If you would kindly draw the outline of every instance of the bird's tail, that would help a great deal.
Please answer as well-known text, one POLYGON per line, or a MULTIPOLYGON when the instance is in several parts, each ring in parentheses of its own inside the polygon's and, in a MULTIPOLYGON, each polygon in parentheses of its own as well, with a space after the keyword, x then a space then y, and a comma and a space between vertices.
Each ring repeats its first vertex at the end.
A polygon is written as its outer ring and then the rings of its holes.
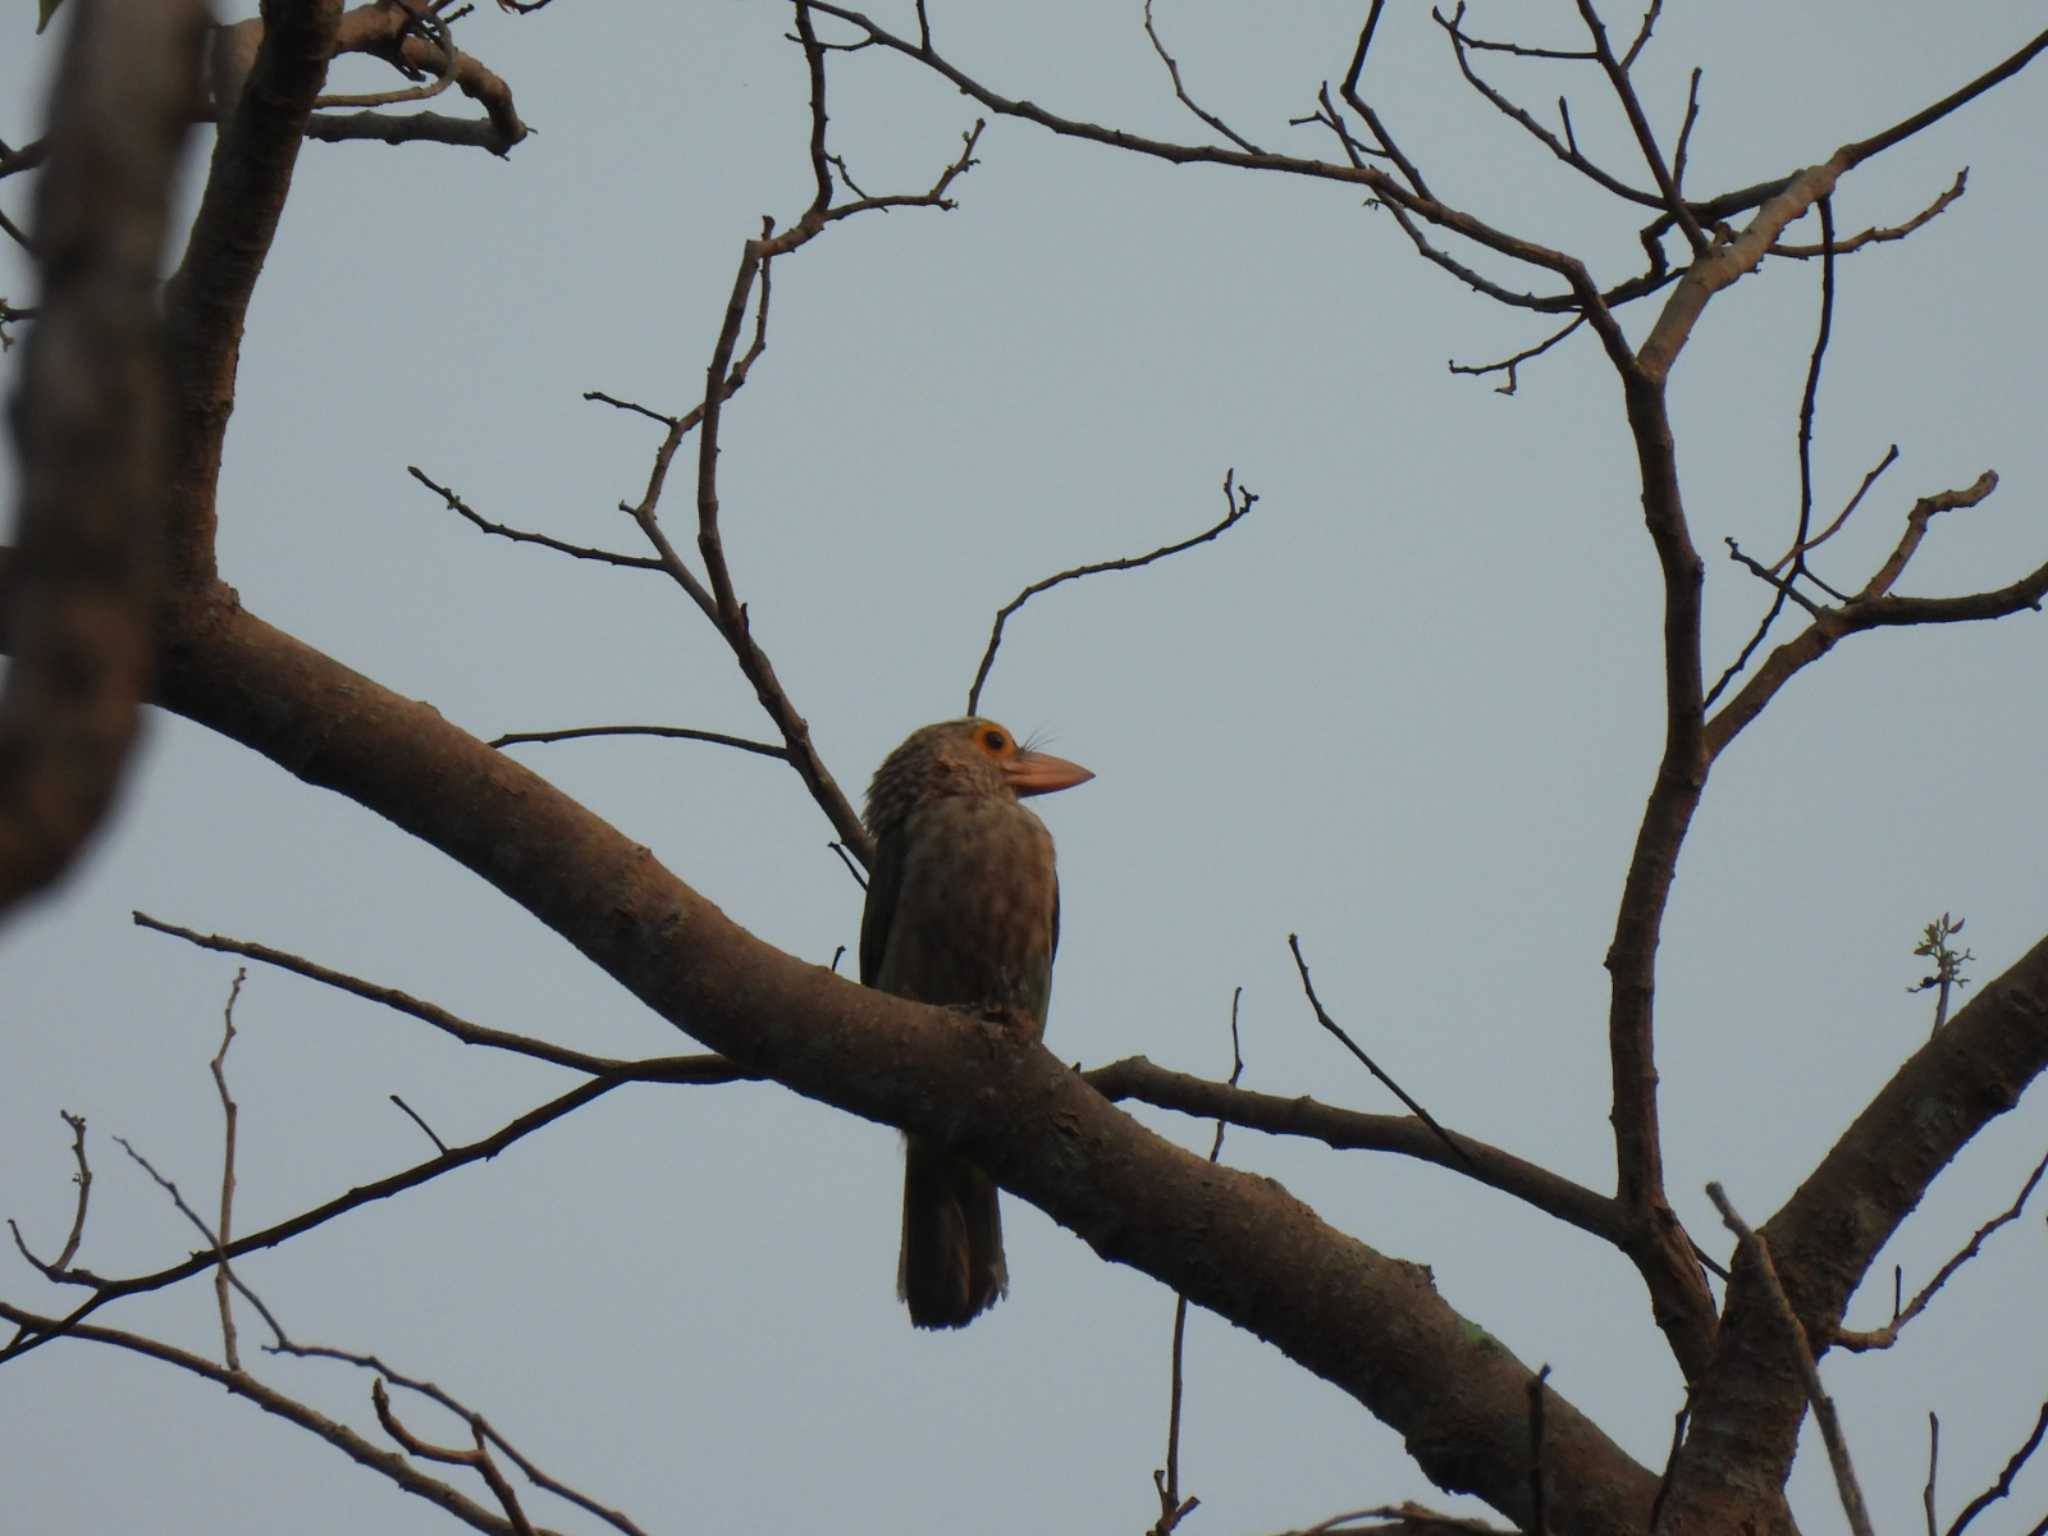
POLYGON ((920 1136, 906 1137, 906 1166, 902 1239, 897 1288, 915 1326, 926 1328, 962 1327, 1004 1295, 1008 1285, 996 1185, 977 1165, 920 1136))

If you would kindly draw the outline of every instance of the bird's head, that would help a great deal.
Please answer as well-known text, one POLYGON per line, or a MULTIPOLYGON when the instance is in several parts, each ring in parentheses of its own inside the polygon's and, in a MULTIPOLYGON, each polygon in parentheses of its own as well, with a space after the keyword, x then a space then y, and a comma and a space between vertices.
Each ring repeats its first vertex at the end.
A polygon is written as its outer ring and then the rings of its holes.
POLYGON ((885 827, 900 823, 920 802, 951 795, 999 796, 1012 799, 1053 792, 1087 782, 1094 774, 1076 763, 1020 745, 1011 731, 986 718, 970 717, 932 724, 913 733, 883 761, 869 788, 867 822, 878 836, 885 827))

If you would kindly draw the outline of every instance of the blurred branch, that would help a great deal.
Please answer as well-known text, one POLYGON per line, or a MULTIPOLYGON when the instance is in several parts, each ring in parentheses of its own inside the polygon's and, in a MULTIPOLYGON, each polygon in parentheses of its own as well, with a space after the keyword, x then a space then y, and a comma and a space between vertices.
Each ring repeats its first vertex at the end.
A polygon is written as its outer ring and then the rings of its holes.
POLYGON ((0 913, 59 879, 106 814, 118 791, 153 675, 170 399, 155 282, 170 211, 171 183, 184 143, 205 10, 193 0, 141 7, 78 0, 58 71, 47 138, 7 159, 14 170, 48 154, 38 190, 35 241, 41 285, 11 421, 20 470, 14 547, 0 601, 0 645, 13 657, 0 698, 0 913))

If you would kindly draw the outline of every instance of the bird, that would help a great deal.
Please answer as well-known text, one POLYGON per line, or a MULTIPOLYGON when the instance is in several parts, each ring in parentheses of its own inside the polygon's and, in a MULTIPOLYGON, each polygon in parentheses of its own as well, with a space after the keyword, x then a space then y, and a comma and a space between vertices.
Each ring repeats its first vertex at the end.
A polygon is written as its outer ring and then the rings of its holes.
MULTIPOLYGON (((864 820, 875 845, 859 939, 862 984, 905 998, 1003 1016, 1036 1041, 1043 1031, 1059 929, 1059 897, 1052 835, 1020 799, 1073 787, 1095 776, 1080 765, 1021 744, 1007 728, 977 715, 928 725, 912 733, 882 761, 869 788, 864 820)), ((897 1289, 913 1325, 926 1330, 963 1327, 1005 1294, 1008 1282, 996 1185, 979 1166, 926 1136, 906 1136, 903 1218, 897 1289)))

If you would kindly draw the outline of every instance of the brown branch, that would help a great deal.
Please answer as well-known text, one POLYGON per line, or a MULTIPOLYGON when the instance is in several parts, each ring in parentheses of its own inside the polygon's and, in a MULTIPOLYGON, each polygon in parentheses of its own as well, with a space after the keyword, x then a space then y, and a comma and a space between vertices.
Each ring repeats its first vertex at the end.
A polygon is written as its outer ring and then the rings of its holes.
POLYGON ((1842 605, 1818 610, 1804 631, 1777 646, 1753 676, 1712 718, 1705 733, 1709 752, 1716 756, 1757 716, 1784 685, 1847 636, 1873 629, 1932 623, 1979 622, 2039 608, 2048 594, 2048 563, 2003 588, 1948 598, 1908 598, 1889 595, 1889 590, 1918 549, 1930 519, 1939 511, 1976 505, 1988 497, 1998 484, 1996 474, 1988 471, 1969 486, 1920 499, 1911 510, 1899 544, 1858 595, 1842 605))
POLYGON ((1873 1536, 1872 1526, 1835 1407, 1821 1381, 1806 1334, 1781 1284, 1768 1244, 1739 1217, 1720 1184, 1711 1181, 1705 1188, 1730 1231, 1735 1234, 1763 1292, 1777 1314, 1777 1323, 1787 1337, 1809 1401, 1822 1433, 1844 1512, 1854 1536, 1873 1536))
POLYGON ((1531 1536, 1551 1536, 1544 1480, 1544 1388, 1552 1368, 1545 1363, 1527 1385, 1529 1405, 1529 1471, 1530 1503, 1532 1514, 1530 1528, 1531 1536))
MULTIPOLYGON (((1944 1031, 1908 1057, 1763 1230, 1785 1293, 1806 1336, 1824 1347, 1834 1339, 1847 1301, 1862 1282, 1872 1261, 1940 1174, 1987 1123, 2008 1110, 2048 1066, 2048 938, 2044 938, 1960 1010, 1944 1031)), ((1788 1363, 1772 1305, 1753 1271, 1739 1268, 1729 1287, 1715 1370, 1701 1385, 1665 1518, 1668 1529, 1714 1528, 1737 1511, 1754 1511, 1757 1488, 1781 1488, 1795 1454, 1806 1403, 1799 1379, 1788 1363)))
MULTIPOLYGON (((506 129, 489 117, 473 118, 426 112, 399 115, 367 110, 346 114, 323 111, 311 115, 304 136, 313 141, 329 143, 372 142, 392 146, 421 143, 480 149, 502 156, 518 141, 507 137, 506 129)), ((517 133, 522 139, 528 130, 521 123, 517 133)))
POLYGON ((1937 1536, 1936 1513, 1936 1485, 1939 1445, 1939 1420, 1936 1412, 1930 1411, 1928 1415, 1929 1429, 1929 1449, 1927 1478, 1923 1488, 1923 1510, 1926 1526, 1927 1536, 1937 1536))
POLYGON ((1465 1157, 1463 1149, 1439 1124, 1428 1111, 1375 1063, 1326 1010, 1315 991, 1297 935, 1290 932, 1287 941, 1306 997, 1319 1024, 1334 1037, 1410 1110, 1452 1155, 1462 1163, 1465 1157))
POLYGON ((242 1370, 232 1309, 231 1274, 223 1248, 232 1240, 232 1216, 235 1187, 235 1158, 239 1109, 228 1088, 225 1076, 225 1059, 235 1037, 234 1009, 247 975, 246 969, 238 968, 223 1011, 223 1032, 221 1045, 209 1064, 225 1119, 218 1224, 211 1238, 218 1260, 215 1272, 216 1297, 223 1338, 223 1359, 231 1371, 242 1370))
MULTIPOLYGON (((865 865, 873 854, 867 830, 811 741, 808 724, 790 700, 769 658, 754 639, 746 606, 738 598, 724 550, 717 482, 720 425, 724 403, 737 392, 765 345, 771 263, 808 243, 831 224, 858 213, 902 207, 953 208, 947 189, 972 166, 983 123, 963 135, 963 150, 924 194, 867 197, 829 207, 830 165, 817 163, 818 195, 795 225, 779 236, 765 219, 761 237, 746 242, 708 370, 701 405, 674 423, 657 453, 646 493, 638 506, 625 508, 657 551, 660 564, 719 631, 783 739, 784 755, 847 848, 865 865), (686 566, 658 523, 656 509, 670 461, 686 433, 698 430, 697 541, 706 576, 701 582, 686 566), (757 278, 761 289, 751 347, 735 364, 734 356, 757 278)), ((823 50, 810 29, 809 7, 799 4, 799 26, 812 79, 813 143, 818 155, 825 155, 823 50)))
MULTIPOLYGON (((1164 1468, 1154 1472, 1154 1485, 1160 1501, 1160 1518, 1150 1529, 1150 1536, 1168 1536, 1201 1503, 1194 1495, 1183 1499, 1180 1492, 1179 1461, 1184 1383, 1184 1343, 1188 1305, 1185 1293, 1176 1295, 1171 1334, 1168 1432, 1164 1468)), ((1239 1028, 1239 1011, 1243 990, 1241 985, 1233 990, 1230 1020, 1233 1061, 1226 1087, 1235 1090, 1244 1069, 1239 1028)), ((1219 1163, 1227 1122, 1218 1119, 1208 1159, 1212 1165, 1219 1163)))
POLYGON ((414 1434, 398 1419, 381 1379, 372 1383, 372 1402, 380 1425, 403 1450, 413 1457, 446 1465, 464 1466, 478 1472, 499 1502, 511 1529, 519 1536, 534 1536, 533 1527, 526 1517, 514 1492, 489 1455, 480 1426, 473 1419, 471 1426, 475 1442, 472 1448, 462 1450, 437 1445, 414 1434))
MULTIPOLYGON (((1850 254, 1870 246, 1902 240, 1941 214, 1965 193, 1968 173, 1967 167, 1959 171, 1951 185, 1936 197, 1930 205, 1900 226, 1870 227, 1853 236, 1835 241, 1832 248, 1835 255, 1850 254)), ((1804 260, 1822 256, 1828 248, 1825 244, 1796 245, 1781 242, 1771 245, 1769 255, 1804 260)))
POLYGON ((419 1472, 400 1453, 383 1450, 346 1426, 277 1391, 247 1373, 219 1366, 203 1357, 142 1335, 35 1314, 0 1300, 0 1317, 43 1339, 62 1331, 80 1339, 110 1346, 155 1359, 215 1383, 234 1395, 317 1436, 361 1465, 384 1476, 401 1489, 422 1498, 475 1529, 499 1536, 515 1536, 510 1523, 446 1485, 419 1472))
POLYGON ((1843 527, 1865 498, 1873 484, 1900 456, 1894 443, 1875 467, 1865 475, 1858 488, 1826 528, 1801 543, 1796 541, 1774 565, 1767 568, 1741 554, 1733 540, 1727 540, 1731 558, 1742 564, 1775 589, 1774 600, 1754 632, 1705 697, 1703 707, 1710 711, 1734 680, 1744 672, 1757 649, 1767 637, 1788 600, 1794 600, 1817 616, 1817 608, 1786 581, 1779 580, 1777 573, 1790 567, 1796 558, 1828 541, 1843 527))
POLYGON ((1594 53, 1624 111, 1644 159, 1657 184, 1666 210, 1673 216, 1696 254, 1705 251, 1709 243, 1692 209, 1683 200, 1635 90, 1627 67, 1611 51, 1604 26, 1590 0, 1578 0, 1578 9, 1592 41, 1594 53))
POLYGON ((552 1477, 528 1459, 484 1417, 435 1384, 394 1370, 375 1354, 358 1353, 320 1345, 303 1345, 284 1340, 272 1351, 301 1358, 334 1360, 373 1372, 386 1381, 430 1400, 468 1423, 522 1472, 534 1485, 577 1505, 629 1536, 645 1536, 640 1527, 621 1512, 605 1507, 586 1495, 552 1477))
POLYGON ((1837 154, 1847 157, 1848 166, 1860 164, 1920 132, 2021 71, 2048 47, 2048 31, 2043 31, 2008 57, 1949 95, 1873 136, 1843 147, 1837 154))
POLYGON ((281 1340, 271 1351, 299 1358, 333 1360, 375 1373, 380 1378, 439 1405, 468 1424, 518 1468, 531 1483, 589 1512, 628 1536, 646 1536, 642 1529, 624 1513, 597 1503, 593 1498, 549 1475, 529 1459, 486 1418, 431 1381, 415 1378, 394 1369, 375 1354, 353 1352, 332 1347, 281 1340))
MULTIPOLYGON (((1561 139, 1477 72, 1467 50, 1490 49, 1513 52, 1518 50, 1476 40, 1461 30, 1458 17, 1447 18, 1433 7, 1430 15, 1445 32, 1452 45, 1454 58, 1466 83, 1488 103, 1552 152, 1553 156, 1618 198, 1646 207, 1664 209, 1665 203, 1656 193, 1633 187, 1585 156, 1569 138, 1561 139)), ((1592 60, 1591 53, 1552 53, 1539 56, 1563 59, 1592 60)))
POLYGON ((1833 1341, 1849 1350, 1858 1352, 1892 1347, 1905 1327, 1924 1311, 1935 1295, 1962 1266, 1977 1256, 1987 1238, 1994 1232, 2018 1219, 2031 1195, 2048 1171, 2048 1155, 2044 1155, 2028 1177, 2010 1207, 1979 1227, 1965 1245, 1939 1268, 1933 1277, 1901 1311, 1895 1300, 1892 1320, 1880 1329, 1865 1331, 1837 1328, 1833 1341))
MULTIPOLYGON (((625 837, 503 754, 492 752, 434 712, 334 663, 225 600, 204 613, 180 612, 168 651, 163 700, 202 725, 287 762, 311 784, 337 788, 481 876, 563 935, 643 1001, 745 1070, 766 1074, 807 1097, 959 1147, 1006 1189, 1045 1210, 1111 1262, 1127 1263, 1259 1336, 1351 1395, 1408 1439, 1426 1476, 1522 1514, 1528 1493, 1513 1448, 1524 1442, 1527 1370, 1483 1329, 1445 1304, 1425 1272, 1331 1228, 1279 1187, 1175 1147, 1108 1103, 1039 1044, 990 1035, 976 1022, 862 987, 759 942, 625 837)), ((1554 1523, 1585 1536, 1639 1536, 1656 1482, 1567 1401, 1547 1403, 1554 1523)))
POLYGON ((261 35, 246 84, 221 122, 212 165, 181 264, 163 296, 176 386, 174 467, 169 477, 169 545, 174 589, 201 589, 214 578, 218 487, 223 441, 234 403, 235 380, 247 310, 278 225, 313 104, 324 84, 341 20, 341 0, 306 0, 299 4, 272 7, 269 24, 256 23, 261 35))
POLYGON ((642 1061, 597 1056, 530 1037, 471 1023, 428 1001, 326 967, 289 952, 216 934, 210 936, 169 924, 137 911, 131 917, 137 926, 183 940, 199 948, 241 956, 284 970, 419 1020, 466 1045, 476 1045, 520 1055, 596 1076, 628 1080, 680 1080, 638 1076, 642 1069, 657 1067, 665 1073, 688 1061, 705 1075, 690 1080, 705 1082, 736 1080, 744 1075, 729 1063, 714 1057, 670 1058, 642 1061))
POLYGON ((447 1145, 421 1115, 417 1112, 397 1093, 388 1094, 389 1100, 409 1118, 431 1142, 439 1153, 445 1154, 450 1150, 447 1145))
POLYGON ((1154 25, 1151 0, 1145 0, 1143 11, 1144 29, 1157 55, 1168 71, 1177 99, 1204 123, 1248 153, 1261 153, 1258 147, 1234 131, 1218 117, 1208 112, 1193 100, 1184 87, 1177 60, 1168 52, 1154 25))
POLYGON ((82 1242, 93 1175, 87 1157, 85 1144, 86 1120, 84 1116, 60 1111, 60 1116, 73 1131, 72 1151, 78 1169, 74 1177, 78 1190, 72 1226, 58 1255, 51 1268, 58 1270, 66 1269, 75 1257, 82 1242))
POLYGON ((1112 1102, 1131 1100, 1274 1135, 1312 1138, 1334 1149, 1390 1152, 1449 1169, 1524 1202, 1572 1226, 1620 1246, 1627 1230, 1620 1211, 1611 1199, 1511 1153, 1451 1130, 1440 1136, 1415 1117, 1369 1114, 1324 1104, 1309 1096, 1286 1097, 1240 1089, 1163 1068, 1142 1057, 1131 1057, 1083 1073, 1088 1084, 1112 1102))
POLYGON ((85 1149, 86 1118, 61 1111, 60 1116, 73 1130, 73 1155, 79 1169, 73 1178, 79 1190, 70 1231, 56 1259, 52 1261, 42 1260, 29 1248, 16 1220, 8 1217, 7 1224, 18 1252, 28 1264, 53 1283, 68 1283, 76 1273, 70 1266, 82 1241, 92 1177, 85 1149))
MULTIPOLYGON (((464 51, 451 57, 452 46, 422 33, 414 17, 401 5, 369 4, 346 13, 337 32, 336 52, 364 52, 378 57, 411 76, 450 77, 458 90, 485 110, 483 122, 470 122, 465 136, 442 138, 430 130, 417 135, 438 142, 475 144, 502 156, 524 139, 529 130, 518 115, 509 85, 474 55, 464 51)), ((407 117, 397 121, 414 122, 420 118, 407 117)))
POLYGON ((1496 393, 1513 396, 1517 388, 1517 371, 1520 364, 1542 355, 1568 337, 1581 325, 1585 323, 1585 317, 1583 313, 1541 342, 1500 361, 1483 365, 1462 365, 1452 360, 1448 362, 1449 371, 1454 375, 1479 376, 1505 371, 1507 378, 1505 383, 1497 388, 1496 393))
POLYGON ((1995 1482, 1966 1505, 1948 1529, 1947 1536, 1959 1536, 1983 1509, 1992 1503, 2009 1495, 2014 1477, 2039 1448, 2048 1432, 2048 1401, 2044 1401, 2030 1434, 2009 1460, 1995 1482))
POLYGON ((1028 585, 997 612, 987 644, 970 687, 966 706, 969 716, 978 713, 981 695, 1002 640, 1007 621, 1035 596, 1065 582, 1103 573, 1134 570, 1216 539, 1247 515, 1259 499, 1258 495, 1234 485, 1234 469, 1227 471, 1222 487, 1226 503, 1226 517, 1209 528, 1186 539, 1135 557, 1122 557, 1068 569, 1028 585))
POLYGON ((1824 357, 1831 336, 1835 289, 1834 229, 1831 197, 1823 196, 1815 202, 1822 234, 1822 259, 1818 332, 1809 361, 1799 412, 1796 438, 1799 479, 1799 504, 1790 573, 1794 579, 1804 571, 1810 531, 1813 500, 1811 447, 1817 396, 1824 357))
MULTIPOLYGON (((148 1274, 123 1278, 104 1278, 76 1269, 61 1277, 73 1283, 92 1286, 93 1294, 63 1319, 58 1327, 18 1339, 0 1352, 0 1365, 74 1329, 75 1325, 107 1303, 131 1295, 157 1290, 213 1268, 224 1257, 229 1259, 277 1245, 359 1207, 396 1195, 475 1161, 491 1158, 518 1140, 629 1081, 729 1081, 745 1075, 721 1066, 695 1078, 685 1070, 670 1078, 655 1074, 661 1062, 648 1062, 646 1075, 608 1075, 591 1080, 505 1125, 490 1136, 348 1192, 296 1216, 222 1246, 198 1252, 182 1262, 148 1274)), ((685 1069, 704 1058, 671 1058, 676 1068, 685 1069)))
POLYGON ((487 745, 500 749, 514 745, 558 742, 601 737, 637 736, 700 741, 786 761, 789 752, 781 745, 701 729, 650 725, 618 725, 574 728, 545 731, 507 733, 491 739, 487 745))
MULTIPOLYGON (((283 1331, 268 1308, 243 1281, 226 1266, 222 1243, 212 1227, 185 1199, 176 1182, 164 1175, 126 1138, 116 1136, 114 1140, 169 1198, 175 1208, 200 1234, 206 1245, 206 1253, 194 1256, 204 1261, 202 1267, 215 1273, 217 1286, 224 1275, 228 1286, 242 1293, 281 1338, 283 1331)), ((223 1315, 224 1354, 231 1369, 239 1370, 231 1315, 223 1315)), ((68 1284, 93 1286, 96 1290, 108 1283, 87 1271, 75 1270, 52 1278, 68 1284)))
POLYGON ((49 139, 46 135, 17 148, 0 150, 0 180, 40 167, 47 160, 49 152, 49 139))
MULTIPOLYGON (((1054 114, 1032 102, 1001 97, 930 47, 895 34, 860 11, 819 0, 807 0, 811 8, 859 29, 869 43, 903 55, 936 73, 993 113, 1024 119, 1057 134, 1179 164, 1210 164, 1365 186, 1399 216, 1415 216, 1509 258, 1546 269, 1564 278, 1571 292, 1550 295, 1518 294, 1454 267, 1466 279, 1506 304, 1546 312, 1577 311, 1597 295, 1576 258, 1506 233, 1465 212, 1445 205, 1376 167, 1326 161, 1161 140, 1054 114)), ((1604 302, 1623 303, 1663 286, 1668 276, 1653 274, 1618 285, 1604 302)))
POLYGON ((433 480, 416 466, 407 466, 408 473, 421 484, 442 498, 446 506, 482 531, 518 543, 530 543, 581 559, 630 568, 660 570, 663 566, 660 560, 566 543, 546 535, 525 531, 486 519, 472 509, 457 493, 433 480))
POLYGON ((52 100, 47 169, 37 192, 38 321, 25 346, 20 397, 10 415, 21 480, 4 627, 13 662, 0 695, 0 913, 59 878, 113 805, 140 724, 139 706, 150 690, 156 610, 161 592, 168 391, 155 282, 169 215, 170 186, 184 140, 205 12, 192 0, 128 10, 77 0, 80 15, 68 35, 52 100))

